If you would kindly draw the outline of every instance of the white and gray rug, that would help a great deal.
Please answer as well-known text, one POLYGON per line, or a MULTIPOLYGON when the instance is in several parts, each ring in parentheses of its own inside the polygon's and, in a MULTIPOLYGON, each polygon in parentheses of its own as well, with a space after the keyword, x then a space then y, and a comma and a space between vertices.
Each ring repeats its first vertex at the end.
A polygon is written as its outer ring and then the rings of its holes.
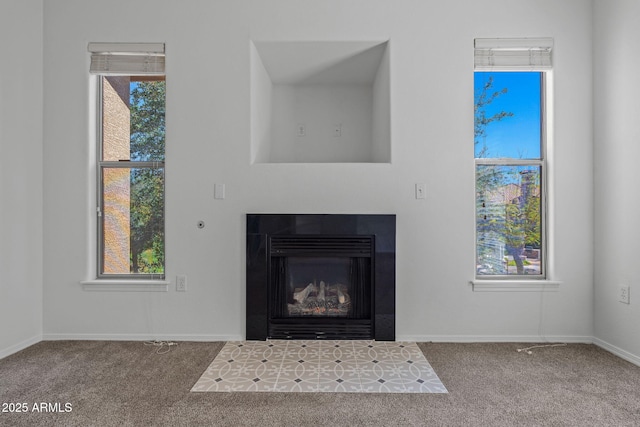
POLYGON ((266 341, 251 341, 227 342, 223 348, 190 391, 195 392, 337 392, 360 393, 448 393, 415 342, 293 340, 270 340, 266 341))

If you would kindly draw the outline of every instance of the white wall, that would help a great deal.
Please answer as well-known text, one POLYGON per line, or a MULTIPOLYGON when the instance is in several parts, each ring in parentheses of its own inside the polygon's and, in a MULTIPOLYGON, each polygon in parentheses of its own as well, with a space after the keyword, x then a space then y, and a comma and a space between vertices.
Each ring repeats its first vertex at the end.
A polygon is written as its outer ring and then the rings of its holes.
POLYGON ((390 77, 390 48, 389 43, 387 43, 379 66, 376 75, 373 86, 372 117, 373 115, 372 136, 372 143, 373 162, 391 162, 391 135, 390 122, 391 110, 390 77))
POLYGON ((272 144, 272 133, 271 129, 272 121, 272 100, 273 84, 268 73, 263 64, 259 54, 254 44, 250 42, 250 63, 251 83, 250 87, 251 95, 251 163, 263 163, 268 162, 270 157, 272 144))
POLYGON ((23 348, 40 340, 42 336, 42 282, 43 265, 42 242, 42 193, 43 189, 42 178, 42 106, 42 0, 8 0, 0 3, 0 95, 0 358, 23 348))
POLYGON ((386 50, 387 43, 373 42, 308 42, 257 41, 251 44, 251 99, 252 159, 256 163, 351 163, 390 162, 389 155, 384 159, 374 155, 384 151, 375 146, 386 143, 388 155, 390 144, 389 133, 384 131, 390 120, 388 105, 389 96, 388 61, 383 62, 388 68, 380 72, 379 67, 386 50), (376 130, 381 127, 380 135, 373 135, 373 111, 376 111, 376 130), (375 101, 386 100, 387 106, 376 106, 375 101), (265 119, 270 117, 272 122, 266 124, 265 119), (376 79, 376 74, 383 74, 382 78, 376 79), (381 116, 386 111, 386 116, 381 116))
POLYGON ((317 84, 309 85, 273 85, 273 116, 271 161, 275 163, 284 162, 324 163, 331 162, 371 162, 372 155, 372 85, 331 84, 331 85, 317 84), (296 125, 302 123, 305 127, 305 136, 296 136, 296 125), (341 136, 334 137, 334 125, 339 125, 341 136))
POLYGON ((595 26, 594 37, 594 77, 595 197, 595 316, 595 335, 602 345, 640 364, 640 335, 637 330, 640 323, 640 279, 636 270, 638 265, 637 257, 640 238, 640 198, 638 168, 640 153, 640 90, 637 80, 640 58, 637 54, 637 43, 640 38, 640 3, 634 0, 597 1, 594 7, 595 26), (630 285, 630 305, 623 304, 618 301, 620 284, 630 285))
POLYGON ((151 1, 111 0, 108 7, 98 0, 49 0, 44 5, 45 91, 45 229, 44 330, 46 338, 118 338, 166 337, 190 339, 218 339, 244 337, 245 214, 249 212, 316 213, 395 213, 397 217, 397 336, 401 339, 546 339, 588 340, 593 334, 593 241, 592 158, 591 1, 582 0, 495 0, 475 1, 301 0, 151 1), (528 37, 555 37, 555 114, 553 246, 555 279, 563 281, 559 292, 472 292, 469 282, 474 274, 473 68, 473 37, 528 37), (188 292, 155 293, 83 291, 78 281, 91 277, 94 226, 93 171, 91 167, 91 97, 86 46, 89 41, 154 41, 167 42, 167 275, 173 282, 177 273, 188 275, 188 292), (391 45, 390 63, 392 151, 392 164, 250 164, 250 40, 388 40, 391 45), (414 183, 427 183, 427 200, 414 199, 414 183), (214 183, 226 183, 227 199, 213 200, 214 183), (195 228, 200 218, 208 224, 203 230, 195 228))

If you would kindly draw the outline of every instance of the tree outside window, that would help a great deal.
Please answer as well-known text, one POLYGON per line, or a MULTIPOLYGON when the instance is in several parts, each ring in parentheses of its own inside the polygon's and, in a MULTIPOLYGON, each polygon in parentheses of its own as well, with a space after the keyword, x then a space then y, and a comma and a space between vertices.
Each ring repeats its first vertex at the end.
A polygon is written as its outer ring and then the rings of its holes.
POLYGON ((476 166, 476 275, 481 276, 544 276, 543 210, 544 154, 543 137, 543 75, 539 72, 475 72, 475 126, 474 139, 476 166))
POLYGON ((101 76, 102 122, 101 131, 102 135, 99 164, 101 188, 100 196, 101 240, 101 275, 164 275, 164 171, 165 149, 165 100, 166 84, 163 76, 101 76))

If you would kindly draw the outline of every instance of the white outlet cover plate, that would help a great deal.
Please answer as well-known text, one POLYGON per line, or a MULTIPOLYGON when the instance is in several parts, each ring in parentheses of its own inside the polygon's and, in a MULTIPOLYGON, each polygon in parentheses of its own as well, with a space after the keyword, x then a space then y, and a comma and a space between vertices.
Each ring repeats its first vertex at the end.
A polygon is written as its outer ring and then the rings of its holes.
POLYGON ((619 289, 619 301, 622 303, 629 304, 630 302, 630 296, 629 294, 630 290, 629 286, 621 285, 619 289))

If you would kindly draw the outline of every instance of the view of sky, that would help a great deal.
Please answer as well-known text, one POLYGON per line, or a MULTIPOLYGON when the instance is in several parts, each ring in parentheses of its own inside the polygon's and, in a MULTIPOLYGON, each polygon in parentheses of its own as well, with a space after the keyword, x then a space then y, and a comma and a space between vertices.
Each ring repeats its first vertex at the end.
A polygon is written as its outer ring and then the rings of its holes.
POLYGON ((485 143, 489 151, 482 157, 530 159, 540 158, 540 148, 541 82, 540 72, 474 72, 474 87, 476 98, 489 78, 493 77, 493 85, 491 92, 500 91, 505 87, 508 92, 498 96, 493 102, 486 107, 486 116, 489 117, 502 111, 513 113, 512 117, 506 117, 501 120, 490 123, 486 129, 486 134, 481 141, 475 148, 476 156, 485 143))

